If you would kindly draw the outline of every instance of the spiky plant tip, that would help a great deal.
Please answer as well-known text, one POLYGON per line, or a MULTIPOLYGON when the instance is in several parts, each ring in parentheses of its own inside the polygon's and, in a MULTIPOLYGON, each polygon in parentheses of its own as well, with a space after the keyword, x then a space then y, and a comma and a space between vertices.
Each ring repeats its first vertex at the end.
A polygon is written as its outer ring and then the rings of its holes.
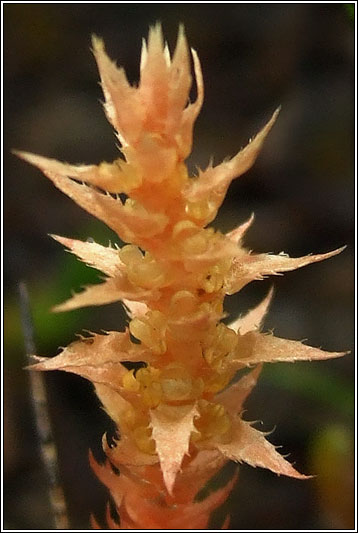
MULTIPOLYGON (((260 332, 272 297, 272 289, 259 305, 227 326, 223 323, 225 294, 235 294, 250 282, 305 266, 331 257, 343 250, 297 258, 282 254, 253 254, 243 246, 244 235, 253 221, 253 217, 226 234, 207 226, 215 217, 231 183, 252 166, 278 116, 279 107, 263 128, 238 154, 216 166, 211 164, 195 178, 189 176, 185 161, 191 151, 194 124, 202 105, 204 90, 200 62, 195 51, 190 52, 182 25, 172 57, 162 35, 159 23, 150 29, 147 42, 143 42, 138 87, 130 85, 123 70, 107 57, 102 39, 92 36, 92 44, 100 75, 106 115, 120 139, 122 156, 113 162, 96 165, 72 165, 25 152, 16 152, 18 156, 39 168, 62 191, 84 209, 108 225, 126 245, 121 248, 52 235, 55 239, 88 265, 103 272, 106 277, 103 283, 86 288, 55 308, 61 311, 122 301, 129 318, 129 328, 124 332, 111 331, 75 341, 54 358, 41 360, 31 367, 35 370, 62 370, 80 375, 91 381, 103 406, 118 428, 120 437, 111 448, 103 441, 108 462, 100 466, 91 456, 91 467, 110 491, 121 519, 120 527, 107 511, 108 526, 113 529, 206 529, 211 512, 227 498, 234 480, 201 501, 195 501, 196 494, 228 460, 243 462, 298 479, 310 477, 298 472, 254 426, 242 418, 243 404, 255 386, 263 363, 338 358, 345 353, 330 352, 260 332), (188 102, 192 79, 190 53, 192 57, 197 90, 196 101, 188 102), (247 371, 233 384, 237 370, 247 371), (122 192, 129 196, 124 204, 119 196, 122 192), (131 335, 140 343, 132 342, 131 335)), ((91 518, 93 527, 99 529, 96 519, 91 518)))

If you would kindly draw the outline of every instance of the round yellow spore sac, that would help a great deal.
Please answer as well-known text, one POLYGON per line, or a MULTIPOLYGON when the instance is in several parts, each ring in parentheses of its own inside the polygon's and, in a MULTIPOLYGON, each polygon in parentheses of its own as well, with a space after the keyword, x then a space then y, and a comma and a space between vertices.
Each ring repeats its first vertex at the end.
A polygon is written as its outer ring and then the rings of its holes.
POLYGON ((163 369, 160 380, 163 393, 163 401, 169 402, 180 402, 193 399, 198 396, 199 390, 200 388, 196 382, 185 367, 179 363, 172 363, 163 369))
POLYGON ((231 420, 223 405, 206 401, 207 400, 201 400, 197 403, 199 404, 200 417, 194 421, 195 426, 200 433, 200 440, 215 439, 221 442, 229 437, 231 426, 231 420))
POLYGON ((151 384, 142 391, 142 399, 143 401, 148 407, 153 408, 157 407, 162 400, 162 396, 163 396, 161 384, 155 381, 154 380, 151 384))
POLYGON ((136 379, 134 375, 134 369, 130 370, 123 376, 122 381, 123 387, 127 390, 133 392, 138 392, 140 389, 140 384, 136 379))
POLYGON ((132 245, 125 245, 119 252, 119 256, 121 261, 126 265, 129 267, 131 267, 135 264, 139 262, 143 259, 143 255, 138 246, 132 245))
POLYGON ((187 238, 183 241, 181 246, 184 252, 191 255, 199 255, 204 253, 207 251, 209 244, 209 236, 204 232, 207 230, 201 230, 201 231, 187 238))
POLYGON ((172 238, 175 240, 181 240, 197 233, 200 229, 196 224, 189 220, 183 219, 185 220, 181 220, 174 225, 172 232, 172 238))
POLYGON ((131 282, 135 285, 145 289, 160 288, 166 278, 160 266, 156 262, 155 260, 146 260, 144 257, 141 262, 132 267, 128 272, 128 277, 131 282))
POLYGON ((211 203, 207 200, 202 200, 194 202, 188 201, 185 209, 187 214, 196 220, 201 221, 207 219, 212 213, 212 208, 211 203))
POLYGON ((224 283, 224 273, 218 264, 213 266, 209 268, 209 269, 201 280, 200 284, 201 288, 205 290, 205 292, 210 294, 216 292, 220 291, 223 287, 224 283))
POLYGON ((147 347, 152 350, 153 354, 158 355, 164 354, 166 350, 165 331, 165 323, 162 318, 163 316, 160 312, 155 311, 143 318, 135 318, 130 322, 129 327, 131 334, 143 343, 147 347), (160 317, 158 316, 159 312, 160 317))
POLYGON ((176 318, 183 316, 189 315, 197 311, 198 306, 200 302, 198 298, 191 292, 186 290, 182 290, 177 292, 172 296, 169 309, 171 317, 176 318))
POLYGON ((124 193, 128 193, 134 189, 139 188, 142 184, 142 174, 132 165, 126 162, 121 159, 117 159, 115 162, 119 167, 121 171, 119 178, 121 187, 124 193))
POLYGON ((152 438, 152 430, 147 426, 138 426, 133 430, 132 434, 134 439, 137 446, 142 452, 150 454, 155 454, 156 452, 155 442, 152 438))

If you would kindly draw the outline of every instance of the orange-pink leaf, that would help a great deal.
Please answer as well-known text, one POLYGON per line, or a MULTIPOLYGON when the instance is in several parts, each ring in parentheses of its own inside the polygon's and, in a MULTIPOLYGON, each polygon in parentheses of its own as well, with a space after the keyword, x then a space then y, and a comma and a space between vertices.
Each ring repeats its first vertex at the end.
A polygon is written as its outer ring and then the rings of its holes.
POLYGON ((259 376, 262 369, 262 365, 257 365, 254 369, 245 375, 237 382, 215 396, 215 401, 220 404, 224 405, 225 409, 232 415, 238 414, 242 409, 242 407, 246 399, 250 394, 257 382, 259 376))
POLYGON ((172 406, 161 404, 155 409, 150 411, 151 424, 152 430, 152 436, 156 444, 156 448, 159 458, 165 484, 169 493, 172 494, 176 476, 180 469, 184 457, 188 452, 191 432, 195 430, 194 422, 194 418, 199 415, 196 405, 182 406, 172 406))
POLYGON ((191 83, 190 64, 188 47, 183 28, 180 27, 175 51, 171 61, 168 47, 164 43, 160 23, 150 29, 148 43, 143 40, 140 74, 140 82, 138 87, 131 87, 128 82, 124 70, 118 67, 108 58, 101 39, 93 37, 93 47, 101 78, 102 86, 105 97, 105 109, 107 117, 117 131, 120 140, 125 149, 129 146, 135 146, 139 156, 138 143, 142 144, 148 134, 153 133, 159 135, 175 148, 181 161, 187 157, 191 149, 193 124, 199 112, 203 99, 203 85, 200 64, 196 54, 192 51, 197 84, 198 96, 196 102, 186 107, 191 83))
POLYGON ((66 247, 74 254, 88 265, 101 271, 111 277, 115 276, 121 268, 125 270, 125 265, 120 260, 118 250, 111 247, 112 246, 105 247, 97 243, 67 238, 55 235, 50 236, 66 247))
POLYGON ((229 161, 225 161, 216 167, 209 166, 206 170, 199 173, 199 177, 191 181, 184 194, 189 201, 195 201, 210 200, 215 207, 210 214, 205 220, 206 224, 215 218, 216 213, 224 198, 231 181, 245 173, 254 163, 259 153, 263 143, 266 137, 276 120, 279 110, 277 109, 269 121, 250 143, 229 161))
POLYGON ((73 200, 86 211, 105 223, 121 237, 124 241, 139 245, 145 243, 147 239, 163 232, 168 222, 168 218, 165 214, 161 213, 148 212, 144 207, 139 204, 133 204, 129 203, 123 204, 120 198, 115 199, 109 195, 103 194, 84 184, 80 184, 68 178, 54 172, 51 169, 49 172, 41 157, 24 152, 17 152, 17 155, 26 161, 38 167, 54 184, 58 188, 73 200))
POLYGON ((122 144, 126 142, 129 143, 136 141, 142 128, 142 124, 144 112, 143 108, 139 101, 136 89, 130 86, 123 68, 118 68, 112 60, 106 54, 103 41, 95 36, 93 36, 92 41, 93 51, 97 64, 101 79, 102 88, 105 98, 105 111, 109 121, 117 131, 122 144))
POLYGON ((121 300, 125 307, 127 313, 130 318, 138 317, 142 317, 143 316, 147 313, 149 309, 147 305, 144 303, 140 301, 132 301, 128 299, 124 298, 121 300))
POLYGON ((254 215, 253 212, 248 220, 226 234, 226 237, 233 241, 233 242, 238 243, 240 242, 244 235, 251 226, 254 220, 254 215))
POLYGON ((239 332, 241 336, 247 333, 247 332, 254 331, 260 328, 265 317, 267 313, 273 294, 273 288, 271 288, 266 296, 263 301, 245 315, 228 324, 228 327, 232 329, 236 332, 239 332))
POLYGON ((141 97, 146 109, 146 122, 150 122, 152 128, 172 138, 177 131, 183 109, 186 105, 191 84, 190 63, 188 47, 184 32, 183 26, 180 25, 176 47, 172 61, 169 53, 168 46, 164 44, 160 23, 150 29, 147 45, 143 43, 141 63, 141 72, 139 90, 141 97))
POLYGON ((166 132, 172 137, 174 137, 180 123, 183 110, 187 104, 188 100, 188 96, 192 82, 190 59, 190 55, 183 25, 180 25, 177 40, 176 46, 170 66, 170 75, 168 85, 168 110, 170 110, 167 117, 166 132))
POLYGON ((144 499, 139 502, 138 495, 134 492, 128 494, 125 498, 125 509, 132 521, 136 524, 138 528, 151 529, 181 529, 185 524, 185 529, 189 529, 193 530, 206 528, 209 521, 211 511, 220 505, 225 502, 237 479, 236 474, 225 486, 212 493, 206 498, 200 502, 181 504, 176 504, 169 506, 164 506, 161 502, 154 499, 144 499))
POLYGON ((153 465, 159 462, 158 456, 153 454, 148 454, 141 451, 130 437, 124 433, 120 436, 120 440, 113 439, 113 445, 109 448, 107 441, 106 434, 103 435, 102 442, 103 450, 111 462, 113 464, 119 468, 122 466, 128 466, 133 467, 153 465))
POLYGON ((107 525, 108 525, 110 529, 122 529, 120 526, 112 517, 110 509, 110 505, 111 504, 107 503, 106 510, 106 517, 107 525))
POLYGON ((196 502, 190 505, 185 505, 177 515, 174 520, 171 520, 171 528, 177 528, 179 529, 182 523, 192 524, 191 525, 193 529, 206 529, 209 521, 211 512, 226 501, 236 482, 238 477, 237 472, 230 481, 224 486, 213 492, 202 501, 200 502, 196 502))
MULTIPOLYGON (((92 334, 88 337, 81 337, 81 339, 72 343, 62 350, 60 354, 52 358, 44 358, 46 361, 46 366, 48 370, 55 369, 56 365, 67 366, 92 363, 99 365, 108 362, 120 362, 125 360, 137 360, 137 351, 140 347, 131 343, 128 329, 124 332, 120 332, 112 331, 102 335, 98 334, 92 334), (134 359, 130 358, 134 356, 134 359)), ((140 349, 142 357, 147 355, 140 349)))
MULTIPOLYGON (((30 368, 33 370, 61 370, 79 375, 94 383, 100 383, 105 384, 115 389, 122 390, 122 379, 127 370, 124 367, 118 363, 107 362, 99 366, 90 364, 91 365, 76 365, 74 364, 62 366, 60 362, 56 365, 47 365, 48 360, 44 362, 39 363, 30 368)), ((52 362, 51 358, 48 362, 52 362)))
POLYGON ((190 462, 186 463, 182 470, 178 473, 173 494, 173 502, 180 503, 190 503, 196 495, 220 469, 226 461, 225 457, 216 449, 201 449, 190 462))
POLYGON ((278 453, 273 445, 267 441, 263 433, 253 428, 249 423, 242 420, 237 420, 233 422, 233 437, 230 443, 217 445, 218 449, 229 459, 239 462, 244 462, 254 467, 258 467, 266 468, 277 474, 284 475, 300 479, 306 479, 310 477, 299 473, 293 467, 286 459, 278 453))
POLYGON ((127 412, 131 409, 131 405, 120 393, 109 386, 99 383, 95 383, 95 387, 96 393, 109 417, 113 420, 120 430, 125 423, 127 412))
POLYGON ((227 277, 226 284, 226 294, 233 294, 237 292, 247 284, 255 280, 260 280, 269 275, 277 275, 281 273, 303 267, 307 265, 327 259, 342 252, 345 247, 342 247, 333 251, 323 254, 308 255, 303 257, 295 258, 291 258, 287 255, 283 254, 276 255, 266 254, 247 254, 233 259, 231 270, 227 277))
POLYGON ((53 173, 63 177, 71 178, 97 186, 106 191, 113 193, 117 193, 124 192, 121 183, 124 174, 123 169, 126 164, 124 160, 119 159, 111 163, 104 162, 99 165, 74 165, 58 161, 54 159, 32 154, 27 152, 23 152, 14 150, 13 153, 40 168, 44 171, 53 173))
POLYGON ((93 514, 91 514, 90 517, 90 524, 92 529, 103 529, 98 523, 93 514))
POLYGON ((229 529, 230 521, 230 515, 227 515, 221 527, 221 529, 225 530, 229 529))
POLYGON ((301 342, 292 340, 283 339, 270 334, 266 334, 255 332, 250 332, 240 337, 239 335, 237 347, 235 353, 235 360, 232 360, 233 364, 244 365, 253 365, 265 362, 290 362, 301 361, 322 360, 341 357, 348 352, 328 352, 320 349, 305 345, 301 342))
POLYGON ((89 452, 89 462, 92 469, 100 481, 110 490, 113 497, 117 506, 120 507, 123 498, 125 494, 125 486, 123 482, 122 476, 120 476, 113 471, 108 460, 103 464, 101 465, 96 461, 91 450, 89 452))
POLYGON ((195 102, 191 103, 184 109, 180 126, 180 136, 178 136, 179 146, 179 153, 182 159, 184 159, 190 154, 192 145, 193 126, 202 106, 204 98, 204 87, 203 78, 200 61, 195 50, 191 49, 194 67, 195 77, 196 79, 197 95, 195 102))
POLYGON ((136 287, 130 283, 125 275, 121 274, 113 278, 107 279, 102 283, 85 287, 81 293, 76 293, 69 299, 64 302, 53 307, 51 311, 58 312, 68 311, 84 307, 102 305, 108 304, 126 299, 131 299, 136 300, 139 298, 155 300, 159 298, 159 291, 155 290, 147 290, 136 287))
POLYGON ((105 335, 94 335, 72 343, 58 355, 52 358, 42 358, 41 361, 31 366, 30 370, 61 370, 78 374, 95 383, 100 383, 105 384, 117 390, 122 391, 122 381, 123 375, 127 372, 121 363, 124 361, 141 361, 150 359, 150 352, 139 345, 132 344, 129 339, 128 330, 124 333, 110 332, 105 335))

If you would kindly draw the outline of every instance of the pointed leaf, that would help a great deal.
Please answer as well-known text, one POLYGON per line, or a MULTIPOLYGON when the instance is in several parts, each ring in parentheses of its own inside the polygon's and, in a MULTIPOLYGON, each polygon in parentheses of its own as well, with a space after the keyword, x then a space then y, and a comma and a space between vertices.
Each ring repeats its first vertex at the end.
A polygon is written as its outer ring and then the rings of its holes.
POLYGON ((40 365, 46 364, 46 368, 34 368, 35 364, 32 368, 42 370, 55 370, 59 365, 64 366, 87 364, 93 363, 99 365, 108 362, 118 362, 130 360, 131 354, 136 352, 140 346, 131 343, 128 329, 124 332, 111 331, 103 335, 97 334, 92 334, 88 337, 84 337, 80 336, 80 340, 73 342, 62 350, 60 354, 52 358, 42 358, 47 362, 40 365))
POLYGON ((262 369, 262 365, 257 365, 254 369, 245 375, 237 382, 215 396, 215 402, 224 405, 225 409, 232 415, 237 415, 242 409, 242 407, 246 399, 250 394, 256 385, 258 378, 262 369))
POLYGON ((156 444, 156 449, 158 454, 163 475, 164 482, 169 493, 172 494, 176 476, 180 469, 183 458, 188 452, 191 432, 195 430, 194 422, 194 418, 199 415, 196 405, 182 406, 171 406, 160 404, 156 409, 150 411, 152 432, 152 436, 156 444))
POLYGON ((265 334, 254 332, 250 332, 242 336, 239 336, 235 354, 236 358, 231 359, 232 366, 240 368, 244 365, 248 366, 266 362, 287 362, 321 360, 342 357, 349 352, 327 352, 320 349, 305 345, 298 341, 283 339, 270 334, 265 334))
POLYGON ((186 159, 190 153, 192 148, 193 126, 202 106, 204 98, 204 88, 203 77, 199 58, 195 50, 191 49, 192 56, 194 65, 194 69, 196 81, 197 95, 196 101, 190 104, 183 110, 180 127, 180 134, 177 139, 179 154, 182 160, 186 159))
POLYGON ((117 274, 119 270, 125 268, 124 264, 120 261, 118 250, 111 247, 105 247, 93 242, 82 241, 58 236, 56 235, 51 235, 54 239, 70 250, 74 254, 88 265, 101 271, 111 277, 113 277, 117 274))
POLYGON ((228 238, 234 242, 238 243, 242 239, 244 235, 251 226, 254 221, 254 213, 252 213, 249 219, 245 222, 233 230, 227 233, 226 236, 228 238))
POLYGON ((165 121, 168 109, 168 85, 170 73, 170 64, 167 56, 164 50, 164 45, 162 31, 160 23, 151 27, 149 31, 148 42, 146 48, 146 58, 142 65, 140 76, 139 90, 143 107, 145 108, 146 116, 146 122, 150 124, 150 131, 156 131, 160 128, 160 124, 165 121))
POLYGON ((253 428, 249 423, 242 420, 237 420, 233 425, 233 437, 231 442, 227 444, 217 444, 218 449, 228 458, 235 461, 248 463, 250 466, 266 468, 279 475, 284 475, 300 479, 307 479, 311 477, 298 473, 286 459, 278 453, 273 445, 267 441, 263 433, 253 428))
POLYGON ((221 527, 221 529, 225 530, 229 529, 230 523, 231 518, 230 515, 227 515, 221 527))
POLYGON ((109 503, 107 503, 106 510, 106 518, 107 524, 111 530, 114 529, 122 529, 119 525, 112 517, 109 503))
POLYGON ((120 435, 120 440, 114 440, 114 444, 110 448, 107 442, 106 433, 103 437, 102 442, 103 450, 111 462, 113 464, 118 468, 125 466, 133 467, 153 465, 158 463, 159 460, 157 455, 144 453, 138 448, 133 440, 127 435, 124 433, 120 435))
POLYGON ((123 69, 116 66, 114 62, 110 60, 105 51, 103 41, 95 36, 93 36, 92 41, 93 51, 97 64, 101 79, 102 88, 105 98, 105 109, 108 120, 118 132, 122 144, 134 142, 137 140, 142 128, 143 112, 142 106, 138 100, 137 89, 130 86, 123 69))
POLYGON ((127 203, 123 205, 120 199, 115 199, 108 195, 101 194, 90 187, 83 184, 82 185, 66 177, 48 170, 43 165, 43 158, 24 152, 18 152, 19 157, 40 168, 43 172, 55 185, 58 188, 67 195, 86 211, 105 223, 125 241, 135 244, 142 244, 146 239, 161 233, 165 228, 168 221, 168 217, 162 213, 151 213, 139 204, 127 203))
MULTIPOLYGON (((51 308, 53 312, 65 312, 84 307, 104 305, 112 303, 121 300, 124 295, 122 291, 118 290, 116 281, 112 279, 108 279, 103 283, 85 287, 82 292, 73 294, 71 298, 51 308)), ((126 293, 125 296, 129 296, 126 293)))
POLYGON ((190 70, 191 72, 190 58, 187 40, 185 34, 184 27, 181 23, 179 27, 176 47, 173 55, 173 59, 170 66, 169 92, 168 97, 168 108, 170 111, 168 114, 167 131, 172 135, 176 134, 181 118, 181 114, 187 103, 192 80, 190 70))
POLYGON ((124 277, 109 278, 103 283, 85 287, 81 293, 74 294, 72 297, 64 302, 53 307, 51 311, 58 312, 62 312, 77 309, 82 307, 104 305, 127 299, 135 299, 139 298, 155 300, 159 298, 159 291, 153 290, 147 290, 135 287, 124 277))
POLYGON ((98 523, 96 519, 92 513, 90 516, 90 524, 92 529, 103 529, 98 523))
POLYGON ((28 152, 23 152, 14 150, 12 153, 47 172, 56 174, 64 178, 73 178, 79 181, 88 183, 97 186, 106 191, 113 193, 117 193, 124 192, 121 186, 122 176, 125 175, 122 169, 126 164, 124 160, 119 159, 111 163, 104 162, 98 165, 74 165, 58 161, 54 159, 32 154, 28 152))
POLYGON ((200 491, 220 469, 224 464, 227 461, 217 449, 203 449, 198 452, 191 461, 187 463, 183 466, 182 471, 178 473, 176 480, 172 503, 191 503, 200 491))
POLYGON ((226 294, 234 294, 251 281, 263 279, 266 275, 278 275, 282 272, 293 270, 303 267, 307 265, 327 259, 343 251, 346 247, 342 247, 333 251, 323 254, 308 255, 303 257, 295 258, 291 258, 287 255, 283 254, 276 255, 266 254, 246 254, 243 256, 234 258, 231 270, 226 281, 226 294))
MULTIPOLYGON (((60 363, 52 368, 52 365, 46 365, 47 361, 42 362, 44 363, 39 363, 29 368, 32 370, 61 370, 75 374, 87 379, 93 383, 100 383, 108 385, 114 389, 122 390, 121 382, 126 370, 123 366, 117 363, 108 362, 100 366, 84 365, 77 365, 73 364, 69 365, 63 365, 60 363)), ((52 358, 51 361, 56 358, 52 358)))
POLYGON ((148 306, 144 303, 140 301, 132 301, 125 298, 121 299, 125 307, 127 313, 130 318, 140 317, 145 316, 149 309, 148 306))
POLYGON ((221 505, 228 499, 229 495, 237 481, 238 476, 237 472, 229 481, 226 485, 213 492, 200 502, 184 505, 176 515, 170 522, 171 529, 179 529, 183 523, 190 524, 192 529, 207 529, 211 513, 221 505))
POLYGON ((266 137, 276 120, 279 110, 277 109, 267 124, 245 148, 229 161, 225 161, 216 167, 208 167, 204 172, 200 172, 199 177, 191 181, 185 192, 185 197, 191 201, 197 201, 204 200, 211 201, 215 207, 209 217, 205 220, 207 224, 216 217, 216 213, 224 198, 231 181, 245 173, 254 163, 259 153, 263 143, 266 137))
POLYGON ((164 43, 161 25, 159 22, 149 28, 148 41, 145 48, 145 61, 143 61, 141 67, 140 88, 143 89, 144 87, 155 91, 156 87, 152 87, 161 82, 166 81, 170 65, 164 52, 164 43))
POLYGON ((109 489, 117 507, 120 507, 125 493, 126 486, 125 486, 123 477, 115 473, 112 468, 108 460, 103 464, 101 466, 95 459, 93 455, 92 451, 89 451, 89 463, 93 471, 99 480, 109 489))
POLYGON ((173 529, 178 530, 184 525, 188 524, 192 530, 203 529, 207 527, 211 512, 226 500, 236 481, 237 476, 234 476, 227 485, 210 494, 205 500, 199 502, 180 504, 175 503, 171 505, 164 506, 160 498, 149 498, 139 500, 138 494, 134 491, 129 493, 125 498, 124 507, 130 518, 136 525, 137 528, 144 529, 173 529))
POLYGON ((122 379, 127 371, 121 362, 126 361, 141 361, 150 359, 150 352, 139 345, 132 344, 130 340, 128 330, 124 333, 110 332, 105 335, 93 335, 92 337, 84 338, 71 344, 58 355, 52 358, 44 358, 39 362, 29 367, 32 370, 48 371, 49 370, 61 370, 77 374, 95 383, 100 383, 105 384, 118 391, 122 391, 122 379))
POLYGON ((228 327, 232 329, 236 332, 239 332, 241 336, 247 333, 247 332, 254 331, 260 328, 265 317, 267 313, 273 294, 273 287, 269 291, 269 292, 263 301, 245 315, 228 324, 228 327))
POLYGON ((109 386, 105 384, 99 383, 95 383, 95 387, 96 393, 104 408, 109 417, 113 420, 121 432, 122 426, 126 427, 125 426, 126 417, 129 410, 131 410, 131 403, 124 398, 120 393, 109 386))

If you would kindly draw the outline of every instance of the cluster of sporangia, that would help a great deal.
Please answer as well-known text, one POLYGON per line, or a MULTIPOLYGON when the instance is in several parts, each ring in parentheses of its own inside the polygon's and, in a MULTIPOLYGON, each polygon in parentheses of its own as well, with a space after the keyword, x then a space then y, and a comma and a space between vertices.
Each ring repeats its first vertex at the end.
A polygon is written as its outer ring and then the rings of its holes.
MULTIPOLYGON (((197 90, 196 101, 187 103, 191 84, 191 59, 183 29, 179 30, 177 45, 172 59, 163 40, 160 25, 150 28, 148 42, 143 42, 139 87, 129 85, 124 71, 107 58, 102 40, 93 37, 93 49, 100 73, 105 100, 105 111, 120 140, 122 156, 113 162, 97 165, 75 166, 23 152, 19 156, 41 169, 54 184, 83 208, 107 224, 127 245, 119 248, 54 236, 60 242, 90 266, 102 271, 107 277, 103 283, 88 287, 54 309, 61 311, 122 300, 129 316, 129 326, 126 331, 92 335, 74 342, 54 358, 39 358, 34 370, 62 370, 78 374, 93 382, 99 399, 118 428, 120 439, 110 446, 102 439, 107 462, 101 466, 91 457, 92 468, 110 491, 120 517, 120 524, 107 512, 108 527, 115 529, 206 529, 211 511, 225 501, 236 479, 199 502, 194 496, 229 459, 267 468, 278 474, 305 479, 251 423, 241 418, 243 403, 255 385, 263 363, 334 358, 344 353, 332 353, 259 332, 272 295, 271 291, 257 307, 227 326, 222 321, 224 296, 236 293, 249 282, 328 258, 341 251, 292 259, 285 254, 254 254, 242 246, 242 239, 253 218, 225 234, 206 226, 214 219, 232 180, 250 168, 276 119, 278 110, 250 143, 234 157, 189 178, 185 162, 191 150, 193 126, 203 102, 203 82, 199 59, 193 49, 192 54, 197 90), (236 381, 238 370, 249 368, 236 381), (129 197, 124 203, 118 195, 129 197)), ((101 528, 93 518, 93 527, 101 528)))

